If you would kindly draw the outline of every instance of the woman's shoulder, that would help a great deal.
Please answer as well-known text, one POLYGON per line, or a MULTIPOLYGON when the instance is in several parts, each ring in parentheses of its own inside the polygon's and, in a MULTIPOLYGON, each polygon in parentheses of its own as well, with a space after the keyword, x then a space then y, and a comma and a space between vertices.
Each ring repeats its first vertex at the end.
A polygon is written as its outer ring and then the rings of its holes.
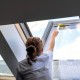
POLYGON ((25 66, 27 66, 27 59, 25 59, 21 61, 17 64, 19 64, 19 68, 21 68, 25 66))
POLYGON ((26 70, 30 67, 28 63, 27 64, 27 59, 25 59, 21 61, 20 60, 18 68, 20 71, 20 72, 24 72, 26 70))
POLYGON ((43 55, 41 56, 46 57, 53 56, 53 52, 51 51, 47 51, 43 52, 43 55))
POLYGON ((20 61, 19 64, 23 64, 27 63, 27 59, 24 59, 20 61))
POLYGON ((38 57, 38 60, 43 61, 45 61, 52 57, 53 57, 53 52, 51 51, 46 51, 45 53, 44 51, 42 55, 38 57))

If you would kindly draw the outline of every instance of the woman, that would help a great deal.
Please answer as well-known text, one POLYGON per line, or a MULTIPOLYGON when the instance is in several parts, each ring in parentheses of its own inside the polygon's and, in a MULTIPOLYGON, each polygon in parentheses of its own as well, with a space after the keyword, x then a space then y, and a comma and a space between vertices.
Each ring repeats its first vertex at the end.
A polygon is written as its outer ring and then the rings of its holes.
POLYGON ((55 37, 57 36, 58 32, 57 30, 54 30, 52 33, 50 41, 48 50, 46 50, 46 53, 43 53, 43 43, 41 39, 37 37, 32 37, 28 38, 26 44, 26 48, 27 54, 26 59, 25 59, 20 62, 19 61, 19 66, 17 70, 17 75, 16 80, 51 80, 50 72, 49 71, 49 67, 48 67, 50 63, 50 62, 52 59, 52 55, 53 51, 52 53, 55 43, 55 37))

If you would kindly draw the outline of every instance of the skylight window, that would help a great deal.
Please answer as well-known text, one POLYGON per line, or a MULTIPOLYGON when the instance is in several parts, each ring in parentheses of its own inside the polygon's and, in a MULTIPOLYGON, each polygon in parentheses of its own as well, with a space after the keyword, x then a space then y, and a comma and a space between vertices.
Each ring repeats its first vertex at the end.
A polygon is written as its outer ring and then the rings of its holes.
POLYGON ((42 38, 44 32, 48 24, 49 20, 44 20, 40 21, 28 22, 27 23, 29 27, 31 32, 32 32, 33 36, 39 37, 42 38))
POLYGON ((42 38, 42 36, 47 26, 49 21, 53 21, 54 25, 55 25, 61 22, 63 23, 67 23, 76 22, 79 20, 79 16, 75 16, 73 17, 59 18, 55 19, 43 20, 30 22, 27 22, 28 26, 30 30, 34 37, 35 36, 42 38))

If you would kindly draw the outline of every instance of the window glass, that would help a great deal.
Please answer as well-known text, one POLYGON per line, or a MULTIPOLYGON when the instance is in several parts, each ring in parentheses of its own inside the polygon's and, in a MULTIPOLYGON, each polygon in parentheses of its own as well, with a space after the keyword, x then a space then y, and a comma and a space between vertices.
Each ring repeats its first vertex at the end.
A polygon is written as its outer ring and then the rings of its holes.
POLYGON ((80 48, 79 50, 80 46, 80 23, 76 23, 78 24, 69 24, 69 26, 66 26, 65 29, 61 30, 59 30, 59 33, 57 37, 56 36, 56 41, 54 51, 54 59, 64 59, 62 60, 69 59, 80 59, 80 48))
POLYGON ((42 36, 46 28, 49 21, 50 20, 44 20, 40 21, 28 22, 27 23, 33 36, 36 36, 42 38, 42 36))
POLYGON ((12 72, 10 70, 5 62, 1 56, 0 54, 0 76, 13 76, 12 72))

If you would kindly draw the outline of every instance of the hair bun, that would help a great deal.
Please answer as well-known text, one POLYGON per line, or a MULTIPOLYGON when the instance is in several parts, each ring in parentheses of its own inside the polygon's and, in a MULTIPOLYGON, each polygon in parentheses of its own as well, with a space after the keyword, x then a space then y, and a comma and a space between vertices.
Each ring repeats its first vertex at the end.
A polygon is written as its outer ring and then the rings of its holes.
POLYGON ((28 46, 26 50, 27 50, 28 53, 32 53, 35 52, 36 47, 32 45, 31 45, 29 46, 28 46))

